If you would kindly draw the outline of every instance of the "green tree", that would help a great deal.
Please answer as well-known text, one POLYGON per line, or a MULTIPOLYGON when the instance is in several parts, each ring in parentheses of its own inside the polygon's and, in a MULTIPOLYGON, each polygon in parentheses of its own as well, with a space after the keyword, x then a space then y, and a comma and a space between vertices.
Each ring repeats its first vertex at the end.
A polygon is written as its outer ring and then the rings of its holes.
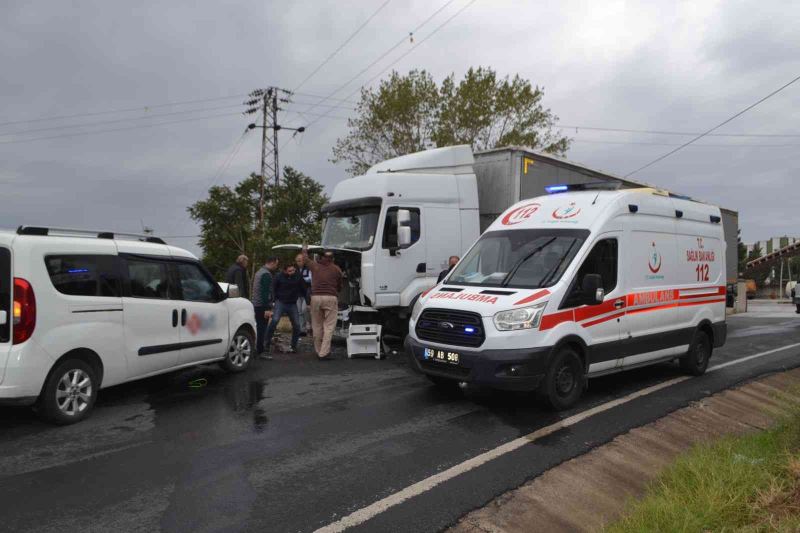
POLYGON ((741 235, 741 229, 738 229, 737 234, 737 241, 738 263, 737 274, 740 275, 744 272, 748 259, 747 246, 742 242, 741 235))
POLYGON ((558 118, 542 104, 544 90, 517 76, 500 79, 490 67, 470 68, 460 82, 451 73, 439 87, 428 72, 414 69, 404 76, 394 72, 375 89, 362 89, 356 117, 348 120, 349 133, 335 142, 331 162, 348 164, 346 171, 353 175, 362 174, 371 166, 383 160, 434 147, 442 147, 457 144, 470 144, 476 151, 509 145, 520 145, 564 156, 571 140, 559 135, 555 127, 558 118))
POLYGON ((226 270, 238 255, 245 254, 251 258, 251 274, 272 251, 272 246, 292 242, 316 242, 321 238, 322 207, 327 201, 321 184, 291 167, 285 167, 283 176, 278 185, 268 185, 265 190, 265 218, 262 228, 258 224, 260 188, 260 176, 253 174, 233 187, 217 186, 211 188, 206 199, 197 202, 188 208, 189 216, 201 225, 200 245, 203 251, 204 262, 218 279, 222 279, 226 270))

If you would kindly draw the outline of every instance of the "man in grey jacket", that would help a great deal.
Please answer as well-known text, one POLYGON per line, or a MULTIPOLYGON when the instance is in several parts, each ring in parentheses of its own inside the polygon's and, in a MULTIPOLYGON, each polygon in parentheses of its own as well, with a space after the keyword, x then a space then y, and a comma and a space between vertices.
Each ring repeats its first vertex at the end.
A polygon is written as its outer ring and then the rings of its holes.
POLYGON ((255 312, 256 326, 256 353, 265 359, 271 359, 270 355, 265 352, 265 334, 267 326, 272 316, 273 298, 271 291, 273 278, 273 274, 277 271, 279 262, 277 258, 271 256, 266 259, 265 263, 256 273, 254 278, 252 300, 255 312))

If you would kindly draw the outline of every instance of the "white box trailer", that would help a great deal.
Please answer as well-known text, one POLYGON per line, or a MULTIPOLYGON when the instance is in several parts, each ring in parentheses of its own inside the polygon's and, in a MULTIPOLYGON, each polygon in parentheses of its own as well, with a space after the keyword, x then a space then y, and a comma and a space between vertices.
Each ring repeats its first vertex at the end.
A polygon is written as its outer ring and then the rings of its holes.
MULTIPOLYGON (((549 154, 521 147, 505 147, 475 153, 474 169, 477 181, 480 217, 480 232, 485 231, 494 220, 510 206, 521 200, 540 196, 546 193, 545 187, 554 184, 572 185, 589 182, 606 181, 620 183, 621 189, 648 187, 664 189, 657 186, 620 177, 610 173, 598 170, 549 154)), ((738 212, 724 208, 720 208, 725 239, 727 244, 725 277, 728 283, 735 282, 738 276, 737 270, 738 258, 737 254, 738 212)))

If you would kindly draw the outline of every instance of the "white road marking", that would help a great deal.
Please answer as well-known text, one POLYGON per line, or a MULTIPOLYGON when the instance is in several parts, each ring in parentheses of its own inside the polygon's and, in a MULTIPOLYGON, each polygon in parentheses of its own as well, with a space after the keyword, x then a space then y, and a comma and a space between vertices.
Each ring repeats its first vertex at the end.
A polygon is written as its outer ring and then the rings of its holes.
MULTIPOLYGON (((564 428, 572 426, 586 419, 662 389, 690 379, 692 376, 681 376, 640 390, 623 397, 594 407, 501 445, 420 481, 354 512, 337 521, 317 529, 315 533, 331 533, 340 532, 368 521, 379 514, 412 498, 428 491, 449 480, 544 437, 564 428)), ((796 347, 800 347, 800 343, 795 343, 724 363, 708 368, 706 372, 711 372, 796 347)))

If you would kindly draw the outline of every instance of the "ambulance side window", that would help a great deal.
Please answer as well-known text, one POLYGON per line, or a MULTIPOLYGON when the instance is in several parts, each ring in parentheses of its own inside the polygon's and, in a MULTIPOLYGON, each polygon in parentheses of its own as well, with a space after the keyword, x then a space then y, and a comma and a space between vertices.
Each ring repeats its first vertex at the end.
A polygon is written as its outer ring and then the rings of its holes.
POLYGON ((573 281, 570 292, 561 308, 574 307, 585 303, 589 295, 584 295, 581 290, 583 278, 586 274, 601 274, 604 290, 607 295, 616 288, 618 273, 618 241, 614 238, 599 240, 584 261, 573 281))

